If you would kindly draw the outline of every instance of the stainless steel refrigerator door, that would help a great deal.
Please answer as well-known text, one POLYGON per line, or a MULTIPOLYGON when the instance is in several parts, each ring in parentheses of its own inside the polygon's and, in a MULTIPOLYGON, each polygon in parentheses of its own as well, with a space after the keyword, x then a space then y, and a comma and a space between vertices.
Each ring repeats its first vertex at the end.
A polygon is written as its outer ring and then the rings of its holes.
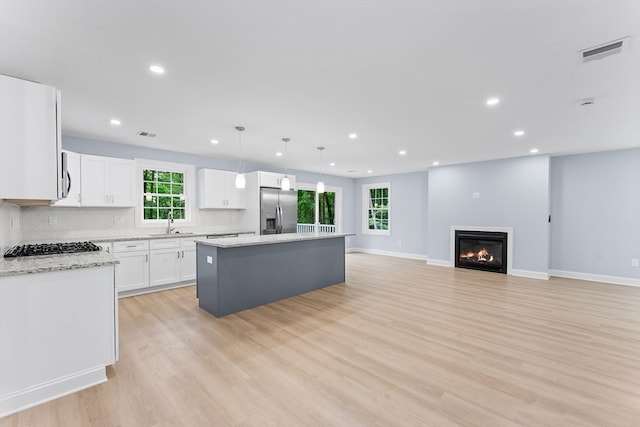
POLYGON ((297 191, 280 191, 279 200, 280 209, 281 233, 297 233, 297 191))
POLYGON ((279 220, 278 222, 278 189, 261 188, 260 193, 260 235, 269 234, 276 234, 278 231, 279 220))

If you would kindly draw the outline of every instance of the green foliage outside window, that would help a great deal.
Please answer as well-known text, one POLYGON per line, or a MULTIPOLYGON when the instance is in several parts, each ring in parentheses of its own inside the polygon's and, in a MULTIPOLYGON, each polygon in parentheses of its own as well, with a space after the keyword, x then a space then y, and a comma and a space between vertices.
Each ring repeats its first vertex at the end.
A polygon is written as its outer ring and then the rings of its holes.
POLYGON ((369 188, 369 195, 368 220, 368 228, 371 230, 389 230, 389 189, 385 187, 381 188, 369 188))
POLYGON ((173 219, 185 219, 184 174, 179 172, 143 169, 143 198, 144 220, 160 220, 168 218, 169 212, 173 212, 173 219))
MULTIPOLYGON (((298 223, 305 224, 315 224, 315 191, 311 190, 298 190, 298 223)), ((319 210, 318 215, 320 224, 324 224, 335 225, 335 192, 326 192, 318 195, 319 197, 319 210)))

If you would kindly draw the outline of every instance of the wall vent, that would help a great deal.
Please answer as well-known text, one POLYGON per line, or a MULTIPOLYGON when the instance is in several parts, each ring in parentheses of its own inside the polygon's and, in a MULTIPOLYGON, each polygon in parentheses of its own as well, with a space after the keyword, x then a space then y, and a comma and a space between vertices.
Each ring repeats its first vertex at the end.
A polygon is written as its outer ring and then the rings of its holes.
POLYGON ((140 131, 136 134, 139 136, 148 137, 150 138, 154 138, 158 135, 157 134, 144 131, 140 131))
POLYGON ((628 49, 629 45, 629 36, 621 39, 585 49, 578 52, 580 61, 584 63, 605 58, 612 55, 619 54, 628 49))

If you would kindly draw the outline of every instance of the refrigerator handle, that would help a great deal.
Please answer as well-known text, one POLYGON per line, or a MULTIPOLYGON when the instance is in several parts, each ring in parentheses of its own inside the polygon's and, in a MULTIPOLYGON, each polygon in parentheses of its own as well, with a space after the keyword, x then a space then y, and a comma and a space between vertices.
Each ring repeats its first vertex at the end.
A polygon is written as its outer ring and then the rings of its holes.
POLYGON ((279 205, 277 205, 277 232, 278 234, 282 233, 282 207, 279 205))

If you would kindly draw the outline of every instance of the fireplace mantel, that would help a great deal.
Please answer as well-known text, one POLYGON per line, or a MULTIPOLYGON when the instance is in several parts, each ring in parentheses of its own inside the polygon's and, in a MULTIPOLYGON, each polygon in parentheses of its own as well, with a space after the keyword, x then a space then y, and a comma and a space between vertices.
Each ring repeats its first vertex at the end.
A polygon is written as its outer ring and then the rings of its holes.
POLYGON ((455 238, 456 230, 480 231, 499 232, 507 233, 507 270, 506 274, 510 275, 513 274, 513 269, 512 265, 513 257, 513 227, 498 227, 476 226, 459 226, 451 226, 450 231, 450 258, 451 266, 454 266, 456 256, 455 251, 455 238))

